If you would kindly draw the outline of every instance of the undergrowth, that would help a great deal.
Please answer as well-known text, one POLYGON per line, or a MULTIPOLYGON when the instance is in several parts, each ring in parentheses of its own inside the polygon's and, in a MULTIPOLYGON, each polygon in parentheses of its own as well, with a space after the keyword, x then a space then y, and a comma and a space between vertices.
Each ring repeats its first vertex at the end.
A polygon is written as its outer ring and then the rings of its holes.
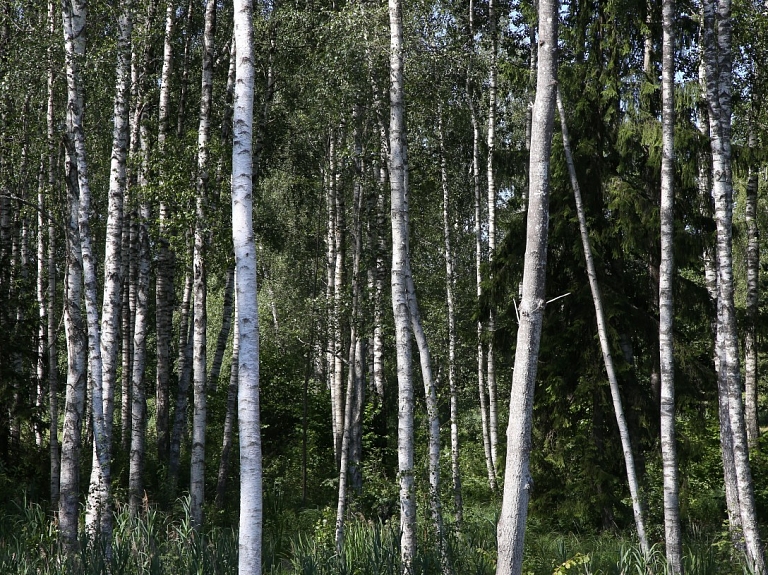
MULTIPOLYGON (((59 548, 55 526, 45 511, 37 504, 26 504, 0 523, 0 573, 6 575, 235 575, 237 571, 237 534, 232 528, 211 527, 198 534, 192 527, 187 500, 180 500, 179 512, 172 516, 150 508, 137 518, 132 518, 126 508, 120 507, 115 514, 113 541, 108 551, 100 541, 81 534, 79 554, 68 561, 64 560, 59 548)), ((333 524, 323 512, 313 530, 292 534, 278 521, 267 522, 264 535, 263 572, 267 575, 399 575, 401 568, 397 522, 369 522, 361 517, 350 519, 346 528, 343 553, 338 557, 334 551, 333 524)), ((633 540, 613 534, 586 535, 552 533, 532 524, 527 532, 523 574, 528 575, 664 575, 666 571, 662 546, 655 545, 646 559, 633 540)), ((495 511, 489 508, 468 510, 460 533, 454 524, 449 530, 449 553, 456 575, 490 575, 496 572, 495 511)), ((699 535, 685 546, 685 572, 690 575, 742 575, 747 572, 730 554, 729 547, 699 535)), ((422 520, 419 534, 418 549, 413 566, 413 575, 440 574, 440 563, 428 521, 422 520)))

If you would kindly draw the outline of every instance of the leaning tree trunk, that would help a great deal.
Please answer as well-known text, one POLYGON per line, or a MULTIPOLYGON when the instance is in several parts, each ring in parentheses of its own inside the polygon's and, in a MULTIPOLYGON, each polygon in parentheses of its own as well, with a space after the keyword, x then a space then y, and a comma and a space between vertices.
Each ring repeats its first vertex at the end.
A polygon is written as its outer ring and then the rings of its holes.
POLYGON ((202 71, 200 117, 198 132, 198 156, 193 265, 194 279, 194 313, 193 374, 194 402, 190 480, 191 515, 193 524, 198 531, 202 527, 204 494, 205 439, 207 405, 206 396, 207 347, 206 336, 207 319, 206 298, 207 287, 205 258, 206 224, 206 208, 208 181, 210 124, 212 100, 214 36, 216 5, 215 0, 208 0, 206 4, 202 71))
POLYGON ((239 575, 261 575, 261 546, 263 509, 262 498, 262 461, 259 410, 259 324, 257 298, 257 262, 252 220, 252 140, 254 80, 253 75, 253 47, 252 12, 250 0, 234 0, 236 67, 232 169, 232 226, 236 265, 236 314, 238 322, 238 411, 240 454, 240 494, 239 575))
POLYGON ((456 327, 454 286, 455 288, 454 259, 450 230, 451 226, 449 213, 450 207, 447 162, 444 140, 443 114, 441 109, 439 120, 438 132, 440 149, 441 184, 443 195, 443 223, 446 271, 446 291, 448 334, 448 378, 450 398, 450 421, 452 486, 454 501, 455 520, 460 531, 463 521, 463 506, 459 460, 458 411, 458 399, 456 383, 456 327))
POLYGON ((237 412, 238 390, 239 335, 237 311, 237 304, 235 300, 235 311, 230 379, 227 391, 227 397, 226 410, 223 428, 222 447, 218 472, 215 500, 215 506, 217 510, 223 510, 225 501, 227 484, 229 477, 231 456, 237 412))
POLYGON ((389 166, 391 202, 392 250, 391 285, 394 319, 398 390, 398 474, 400 493, 400 537, 402 573, 411 573, 416 549, 416 511, 414 481, 414 402, 411 345, 411 334, 409 322, 408 284, 409 264, 408 213, 405 156, 406 139, 404 109, 402 0, 388 0, 390 32, 390 150, 389 166))
POLYGON ((208 377, 208 386, 215 391, 219 378, 224 355, 232 326, 234 286, 234 277, 235 269, 232 264, 227 271, 227 277, 225 285, 223 306, 222 313, 222 324, 217 338, 217 342, 211 367, 208 377))
MULTIPOLYGON (((731 6, 729 0, 724 0, 717 5, 717 18, 713 0, 705 0, 703 4, 703 48, 706 71, 706 88, 710 126, 710 141, 712 153, 713 191, 717 232, 718 295, 718 337, 722 339, 718 373, 719 394, 726 396, 735 468, 736 489, 738 496, 742 530, 749 567, 759 575, 767 573, 764 552, 758 528, 743 409, 735 310, 732 256, 732 225, 733 193, 731 151, 731 103, 732 69, 731 40, 731 6)), ((728 432, 721 427, 721 438, 728 432)))
POLYGON ((661 253, 659 273, 659 335, 660 379, 660 428, 663 475, 665 537, 667 562, 672 575, 682 574, 682 542, 679 505, 679 476, 675 432, 675 403, 673 333, 674 309, 673 303, 674 253, 674 36, 675 0, 663 0, 662 119, 662 149, 660 217, 661 221, 661 253))
POLYGON ((539 64, 537 74, 537 85, 533 116, 530 161, 530 189, 522 293, 514 370, 511 391, 509 422, 507 432, 507 453, 502 507, 497 531, 498 543, 497 575, 520 575, 522 568, 524 534, 532 480, 529 467, 530 458, 533 397, 545 303, 545 289, 549 209, 550 156, 557 83, 557 40, 558 0, 541 0, 539 19, 539 64))
POLYGON ((586 264, 596 315, 598 334, 609 381, 615 414, 619 430, 638 537, 643 555, 646 559, 650 559, 650 549, 646 532, 635 465, 630 438, 607 334, 607 327, 597 275, 587 228, 585 213, 572 155, 565 115, 560 93, 558 88, 557 102, 560 118, 564 149, 575 200, 586 264))

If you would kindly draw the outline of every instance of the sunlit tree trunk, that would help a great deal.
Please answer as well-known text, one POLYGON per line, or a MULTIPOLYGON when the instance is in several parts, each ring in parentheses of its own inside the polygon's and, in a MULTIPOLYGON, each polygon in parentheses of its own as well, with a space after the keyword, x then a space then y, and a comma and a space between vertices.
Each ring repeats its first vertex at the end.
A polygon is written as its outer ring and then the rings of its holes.
POLYGON ((520 575, 522 568, 524 535, 532 480, 529 465, 530 460, 533 396, 544 311, 549 210, 550 157, 557 82, 557 25, 559 4, 557 0, 540 0, 539 27, 539 53, 536 96, 533 113, 530 161, 530 191, 527 218, 527 232, 519 326, 511 392, 503 502, 497 530, 498 544, 497 575, 520 575))
MULTIPOLYGON (((68 556, 73 558, 78 546, 79 479, 80 467, 81 438, 86 392, 86 364, 87 360, 86 337, 82 315, 82 270, 78 224, 78 195, 77 168, 72 143, 68 140, 66 164, 67 202, 66 253, 67 261, 64 298, 64 322, 67 345, 67 377, 61 455, 58 524, 62 546, 68 556)), ((65 11, 65 32, 71 34, 71 28, 67 28, 65 11)))
MULTIPOLYGON (((487 145, 487 198, 488 220, 488 256, 489 270, 491 269, 496 248, 496 186, 494 170, 494 160, 496 141, 496 123, 498 60, 498 43, 497 20, 495 0, 489 0, 488 9, 491 45, 490 64, 487 145)), ((494 473, 498 467, 497 460, 498 445, 497 424, 497 404, 494 345, 495 321, 495 303, 491 297, 489 316, 487 323, 488 340, 487 349, 488 426, 491 456, 494 473)))
POLYGON ((257 262, 252 220, 252 139, 254 82, 253 67, 252 13, 250 0, 235 0, 234 9, 235 26, 236 66, 232 169, 232 205, 233 239, 236 262, 236 293, 239 347, 238 354, 238 411, 240 454, 240 514, 239 537, 239 575, 261 575, 262 505, 262 460, 259 409, 259 326, 257 298, 257 262))
POLYGON ((563 103, 558 89, 557 102, 560 118, 564 149, 576 205, 581 237, 596 316, 599 339, 610 386, 616 420, 618 424, 636 526, 641 549, 645 558, 650 558, 650 549, 646 532, 634 459, 629 433, 620 394, 619 387, 607 334, 607 327, 600 288, 597 282, 597 275, 586 223, 586 217, 573 159, 563 103))
POLYGON ((764 552, 758 528, 743 409, 734 295, 732 251, 732 225, 733 193, 731 151, 731 93, 732 87, 731 20, 730 0, 723 0, 715 7, 714 0, 703 0, 703 29, 702 46, 706 71, 706 89, 710 127, 710 141, 712 153, 713 192, 717 233, 718 304, 718 337, 719 357, 718 380, 719 393, 726 396, 730 433, 721 427, 721 438, 728 434, 731 439, 742 530, 749 567, 757 574, 764 575, 766 571, 764 552))
POLYGON ((402 573, 411 573, 416 547, 416 508, 414 482, 414 402, 408 292, 409 257, 408 214, 405 155, 406 138, 404 114, 403 53, 403 37, 402 6, 400 0, 389 0, 388 6, 390 30, 390 83, 389 168, 391 199, 392 250, 391 284, 394 319, 398 388, 398 476, 400 492, 400 540, 402 573))
MULTIPOLYGON (((107 459, 111 458, 111 449, 114 407, 114 390, 116 381, 122 280, 121 274, 122 268, 121 256, 123 223, 123 200, 126 184, 126 162, 129 132, 130 62, 131 56, 132 2, 128 1, 123 4, 118 20, 118 44, 113 119, 112 150, 110 172, 106 246, 104 260, 104 292, 101 322, 101 354, 103 366, 103 391, 104 437, 107 459)), ((94 531, 97 521, 101 521, 102 534, 109 531, 111 504, 108 498, 110 478, 109 469, 100 469, 99 460, 94 448, 94 454, 86 519, 86 524, 94 531)))

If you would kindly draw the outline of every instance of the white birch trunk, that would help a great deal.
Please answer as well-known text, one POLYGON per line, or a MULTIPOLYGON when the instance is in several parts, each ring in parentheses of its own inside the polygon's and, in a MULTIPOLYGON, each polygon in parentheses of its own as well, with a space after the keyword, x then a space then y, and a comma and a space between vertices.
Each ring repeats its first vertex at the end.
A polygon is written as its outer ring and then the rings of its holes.
POLYGON ((676 447, 675 424, 675 401, 673 335, 674 309, 673 300, 674 257, 674 101, 674 44, 675 0, 663 0, 662 10, 663 40, 662 79, 662 149, 660 214, 661 226, 660 240, 661 252, 659 275, 659 341, 660 373, 660 428, 663 476, 665 537, 667 562, 672 575, 682 574, 682 540, 679 505, 679 474, 676 447))
POLYGON ((207 411, 206 383, 207 361, 207 343, 206 339, 207 317, 206 301, 207 289, 205 256, 206 228, 206 208, 208 183, 210 126, 212 99, 214 34, 216 7, 215 0, 208 0, 206 4, 201 89, 200 118, 198 132, 198 151, 196 205, 193 264, 194 280, 194 314, 193 373, 194 401, 190 479, 191 516, 193 524, 198 531, 202 527, 203 517, 206 415, 207 411))
POLYGON ((78 224, 78 194, 77 171, 73 147, 68 140, 66 166, 68 205, 68 215, 66 233, 66 246, 67 262, 64 298, 64 321, 67 346, 67 378, 61 451, 58 525, 61 543, 66 555, 73 559, 78 547, 79 476, 80 470, 81 437, 86 393, 86 374, 87 352, 81 305, 82 295, 82 270, 78 224))
POLYGON ((497 530, 498 548, 497 575, 520 575, 522 569, 523 547, 528 504, 533 483, 529 467, 530 458, 533 397, 545 302, 545 287, 548 238, 550 159, 557 80, 557 25, 559 4, 557 0, 541 0, 539 20, 539 54, 536 96, 533 113, 530 161, 530 187, 526 245, 519 327, 511 392, 503 502, 497 530))
POLYGON ((558 88, 557 101, 560 118, 564 149, 577 209, 581 237, 596 316, 598 334, 612 396, 613 405, 621 441, 636 527, 642 552, 646 559, 650 558, 650 549, 646 532, 633 453, 619 388, 609 344, 604 310, 588 233, 585 213, 572 155, 564 108, 562 102, 560 92, 558 88))
POLYGON ((446 269, 446 292, 448 335, 448 378, 450 398, 450 422, 452 489, 453 493, 455 520, 460 531, 463 521, 463 506, 459 460, 458 411, 458 400, 456 382, 456 327, 454 286, 455 288, 454 259, 450 229, 450 203, 447 164, 444 142, 443 114, 441 109, 439 120, 439 131, 441 182, 443 196, 443 216, 444 250, 446 269))
POLYGON ((229 475, 231 456, 237 412, 238 388, 239 337, 237 309, 237 302, 235 301, 234 325, 230 377, 227 393, 226 413, 223 428, 222 448, 218 473, 215 500, 215 505, 218 510, 223 510, 226 494, 226 489, 229 475))
MULTIPOLYGON (((758 189, 758 170, 754 159, 750 158, 749 174, 746 188, 745 217, 747 232, 747 251, 746 260, 747 288, 744 344, 745 364, 745 416, 748 444, 751 451, 759 450, 758 393, 758 354, 756 330, 759 305, 759 272, 760 268, 759 247, 759 235, 757 217, 758 189)), ((754 125, 749 126, 748 144, 751 154, 756 154, 757 140, 754 125)))
POLYGON ((392 253, 391 282, 393 311, 394 315, 398 389, 398 476, 400 492, 401 568, 403 573, 411 573, 416 547, 416 508, 414 482, 414 401, 408 295, 409 254, 407 184, 405 160, 406 137, 404 111, 402 4, 400 0, 388 0, 390 32, 390 86, 389 167, 391 199, 392 253))
POLYGON ((252 140, 254 80, 253 75, 254 58, 253 53, 251 0, 234 0, 236 64, 232 169, 232 205, 233 239, 236 261, 236 294, 239 343, 238 360, 238 410, 240 457, 240 515, 239 538, 239 575, 261 575, 262 505, 262 461, 259 410, 259 326, 257 296, 257 262, 252 220, 252 140))
MULTIPOLYGON (((498 58, 498 41, 496 8, 494 0, 490 0, 488 5, 491 47, 490 62, 488 122, 487 139, 487 182, 488 226, 488 249, 489 279, 492 279, 491 271, 496 245, 496 188, 494 170, 494 159, 496 140, 496 125, 498 58)), ((494 346, 495 322, 495 301, 489 301, 490 309, 487 325, 488 340, 487 351, 488 422, 491 459, 493 465, 494 475, 498 467, 497 463, 498 443, 497 407, 494 346)))
MULTIPOLYGON (((114 389, 116 383, 122 279, 121 275, 122 267, 121 257, 123 218, 123 200, 126 184, 126 161, 128 144, 130 81, 131 38, 132 28, 132 1, 123 3, 123 9, 118 18, 118 42, 113 120, 112 149, 110 172, 106 246, 104 260, 104 291, 101 322, 101 353, 103 368, 103 401, 105 457, 111 459, 111 449, 114 407, 114 389)), ((111 513, 110 502, 108 498, 110 477, 109 469, 101 469, 94 445, 94 454, 86 518, 86 523, 93 531, 100 520, 102 533, 109 532, 109 523, 105 521, 111 513)))
MULTIPOLYGON (((718 290, 718 338, 722 338, 718 378, 720 395, 726 394, 733 456, 742 530, 749 568, 759 575, 766 574, 765 557, 757 523, 742 400, 734 295, 732 256, 732 222, 733 194, 731 152, 731 101, 732 67, 731 42, 731 6, 729 0, 722 0, 717 7, 717 18, 713 0, 705 0, 703 4, 703 49, 706 72, 707 97, 710 126, 710 139, 712 154, 713 191, 717 231, 718 290)), ((721 438, 728 433, 721 425, 721 438)))

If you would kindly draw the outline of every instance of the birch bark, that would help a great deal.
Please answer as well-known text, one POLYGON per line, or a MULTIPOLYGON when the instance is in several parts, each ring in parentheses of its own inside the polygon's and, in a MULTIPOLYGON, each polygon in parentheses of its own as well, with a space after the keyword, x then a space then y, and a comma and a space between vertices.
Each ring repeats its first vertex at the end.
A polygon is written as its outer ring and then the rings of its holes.
POLYGON ((252 8, 250 0, 235 0, 234 8, 235 22, 236 69, 232 169, 232 205, 233 239, 236 262, 236 294, 239 341, 238 364, 238 410, 240 453, 240 487, 239 575, 261 575, 262 499, 262 462, 259 408, 259 326, 257 298, 257 262, 252 220, 252 138, 254 81, 253 72, 252 8))
MULTIPOLYGON (((757 148, 757 139, 754 125, 750 122, 748 141, 750 160, 745 202, 745 220, 747 231, 747 254, 746 259, 747 287, 744 345, 745 363, 745 416, 748 445, 751 451, 759 450, 758 395, 758 354, 756 330, 758 313, 760 256, 759 251, 759 235, 757 218, 758 186, 758 169, 753 158, 757 148)), ((753 117, 756 111, 753 104, 753 117)))
POLYGON ((398 476, 400 492, 401 567, 403 573, 408 574, 412 569, 416 546, 416 508, 414 482, 414 403, 408 293, 409 257, 407 183, 405 160, 406 140, 404 110, 402 5, 400 0, 388 0, 388 7, 390 31, 390 87, 389 166, 391 202, 392 250, 391 285, 394 318, 398 389, 398 476))
POLYGON ((497 575, 520 575, 522 568, 523 546, 528 503, 533 483, 529 467, 531 443, 533 396, 545 302, 545 286, 548 237, 550 158, 557 79, 557 44, 558 0, 540 0, 539 29, 539 53, 536 95, 533 112, 530 163, 530 189, 520 317, 511 392, 503 502, 497 530, 498 550, 497 575))
POLYGON ((452 486, 454 502, 454 509, 456 523, 460 531, 463 520, 463 506, 459 460, 458 411, 458 401, 456 381, 456 327, 454 286, 455 288, 454 259, 450 229, 450 202, 447 163, 444 140, 443 114, 441 109, 440 113, 438 134, 440 151, 441 184, 443 195, 443 216, 444 250, 446 269, 446 292, 448 335, 448 378, 450 398, 450 422, 452 486))
POLYGON ((190 489, 192 522, 199 531, 203 520, 205 448, 205 439, 207 404, 206 392, 207 350, 206 332, 207 322, 206 298, 207 287, 205 253, 206 229, 206 210, 209 162, 209 148, 213 77, 213 59, 216 4, 215 0, 207 0, 206 5, 203 44, 203 52, 200 112, 198 134, 198 154, 193 265, 194 279, 194 318, 193 369, 194 403, 191 462, 190 471, 190 489))
POLYGON ((660 217, 661 221, 661 253, 659 273, 659 341, 660 373, 660 427, 663 473, 665 534, 667 563, 673 575, 683 573, 682 554, 682 540, 679 507, 679 478, 675 431, 675 403, 673 333, 674 310, 673 301, 674 251, 674 99, 675 49, 674 44, 675 0, 663 0, 662 9, 663 41, 662 70, 662 149, 660 217))
POLYGON ((710 141, 712 153, 713 192, 717 230, 718 292, 718 341, 721 352, 718 373, 719 392, 727 398, 727 419, 730 424, 730 433, 721 427, 721 438, 728 435, 732 442, 736 484, 742 529, 749 569, 760 575, 767 573, 763 547, 758 529, 743 409, 734 300, 732 253, 732 222, 733 194, 731 152, 731 93, 732 87, 731 20, 731 0, 722 0, 715 6, 714 0, 704 0, 703 5, 703 49, 706 72, 706 89, 710 127, 710 141))

